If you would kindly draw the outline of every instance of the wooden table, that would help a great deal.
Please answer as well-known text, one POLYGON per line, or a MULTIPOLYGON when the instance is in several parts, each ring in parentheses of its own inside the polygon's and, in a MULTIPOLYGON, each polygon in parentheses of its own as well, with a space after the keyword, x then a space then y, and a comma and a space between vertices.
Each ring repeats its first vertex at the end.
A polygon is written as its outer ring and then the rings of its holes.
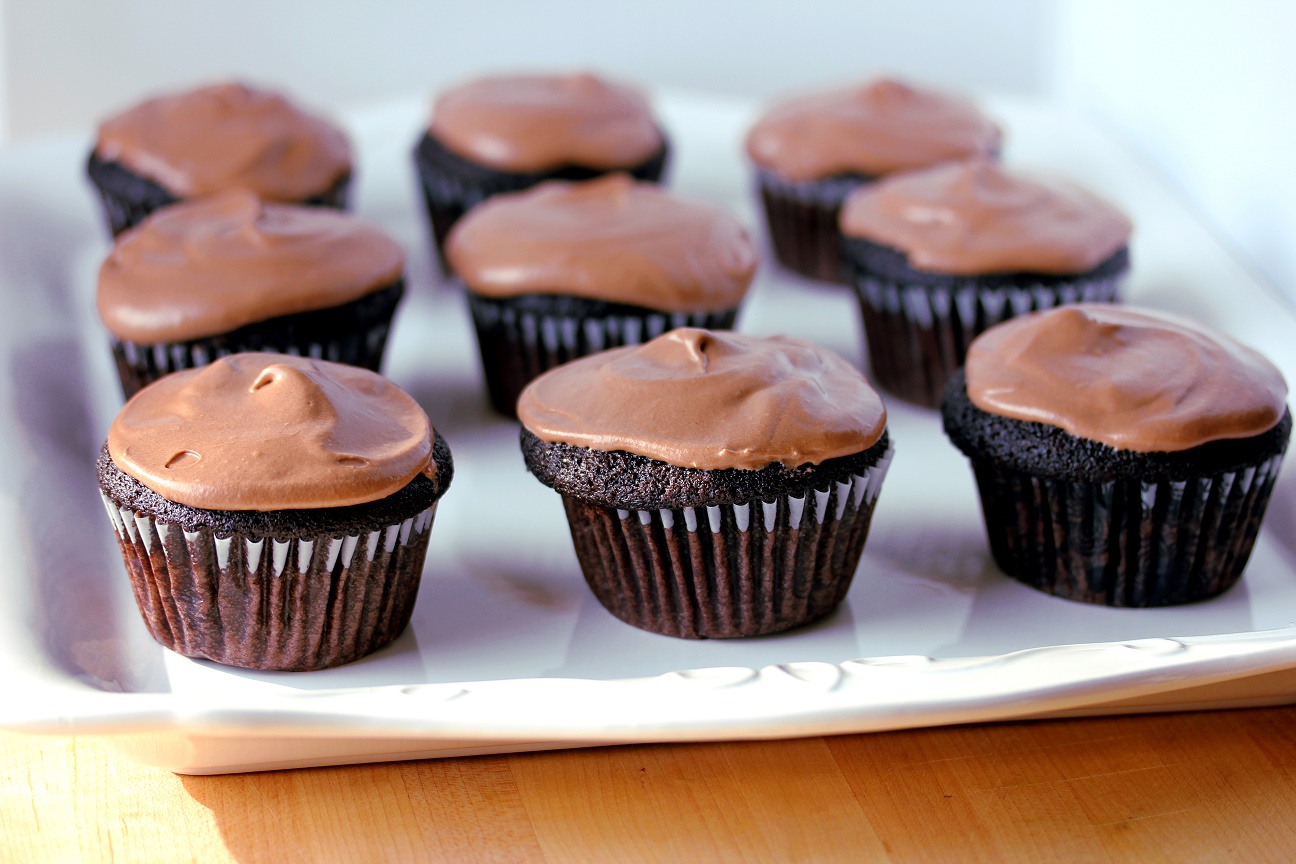
POLYGON ((771 742, 635 746, 207 777, 185 777, 131 763, 92 738, 35 738, 0 732, 0 861, 14 861, 571 861, 614 862, 663 861, 1289 861, 1296 860, 1296 707, 974 726, 771 742))

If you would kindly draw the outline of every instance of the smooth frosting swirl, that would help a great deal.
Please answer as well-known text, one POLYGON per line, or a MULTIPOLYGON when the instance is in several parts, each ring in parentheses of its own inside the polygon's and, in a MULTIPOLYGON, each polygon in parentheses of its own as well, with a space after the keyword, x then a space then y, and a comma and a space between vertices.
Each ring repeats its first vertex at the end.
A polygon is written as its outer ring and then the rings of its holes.
POLYGON ((843 234, 902 250, 914 269, 958 275, 1017 272, 1057 274, 1081 273, 1092 269, 1127 244, 1133 226, 1119 209, 1072 183, 1012 173, 987 160, 971 160, 893 176, 853 191, 844 204, 838 220, 843 234))
POLYGON ((399 491, 421 472, 435 478, 436 467, 431 457, 433 434, 426 414, 412 398, 377 373, 347 365, 279 354, 249 353, 228 356, 200 369, 176 372, 155 382, 132 397, 113 422, 108 435, 108 450, 116 467, 168 499, 192 507, 215 510, 272 510, 338 507, 375 501, 399 491))
POLYGON ((651 183, 638 182, 621 173, 579 183, 551 181, 523 192, 496 196, 475 208, 456 225, 446 243, 450 265, 474 293, 494 298, 534 294, 563 294, 670 311, 713 311, 737 308, 752 281, 758 261, 757 249, 740 223, 723 209, 708 203, 680 198, 651 183))
POLYGON ((381 230, 344 213, 327 208, 264 203, 248 192, 232 191, 214 197, 178 204, 155 212, 140 225, 120 236, 99 271, 97 293, 99 315, 109 330, 119 338, 141 343, 181 341, 225 332, 272 317, 343 305, 400 279, 404 265, 404 250, 381 230))
POLYGON ((442 93, 435 100, 429 133, 446 148, 472 161, 505 171, 527 173, 572 166, 604 170, 633 167, 651 157, 662 147, 663 140, 645 97, 638 90, 584 73, 565 75, 522 75, 481 78, 442 93))
POLYGON ((978 408, 989 413, 1059 427, 1074 436, 1096 441, 1117 449, 1145 452, 1178 452, 1213 441, 1254 437, 1277 425, 1284 412, 1288 386, 1279 370, 1257 352, 1192 321, 1168 314, 1099 304, 1080 304, 1014 318, 988 330, 970 344, 966 366, 967 395, 978 408))
POLYGON ((518 415, 523 425, 541 440, 607 451, 624 451, 680 466, 708 470, 735 468, 757 470, 777 462, 791 468, 863 452, 879 440, 885 430, 886 413, 881 399, 858 372, 840 356, 805 341, 783 337, 759 338, 733 333, 681 327, 641 345, 601 352, 552 369, 529 384, 518 400, 518 415))
POLYGON ((956 97, 911 86, 888 78, 865 85, 795 98, 776 105, 758 120, 746 138, 746 152, 753 162, 789 181, 809 181, 842 174, 858 174, 874 177, 980 155, 992 155, 998 152, 1002 136, 998 127, 970 103, 956 97))
POLYGON ((302 201, 329 189, 351 172, 350 146, 344 133, 326 121, 300 110, 279 94, 237 83, 221 83, 186 92, 155 97, 101 123, 95 150, 101 160, 116 162, 158 183, 179 198, 197 197, 232 188, 246 189, 272 201, 302 201))

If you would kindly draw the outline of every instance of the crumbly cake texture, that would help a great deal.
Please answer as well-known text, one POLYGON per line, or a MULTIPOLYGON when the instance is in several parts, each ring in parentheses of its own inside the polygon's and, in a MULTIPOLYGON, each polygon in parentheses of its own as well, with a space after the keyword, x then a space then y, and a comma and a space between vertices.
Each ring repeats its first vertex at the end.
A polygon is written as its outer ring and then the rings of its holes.
POLYGON ((1126 480, 1150 482, 1183 481, 1198 477, 1239 471, 1285 453, 1293 425, 1290 410, 1270 430, 1251 438, 1214 441, 1180 452, 1143 452, 1115 449, 1107 445, 1074 436, 1059 427, 1000 416, 980 409, 968 397, 964 372, 960 370, 949 382, 941 405, 944 430, 954 444, 968 457, 1000 468, 1050 478, 1095 482, 1126 480))
POLYGON ((853 455, 788 469, 777 462, 759 470, 730 469, 710 470, 682 467, 623 451, 605 451, 558 443, 546 443, 524 428, 521 432, 521 444, 527 468, 543 483, 570 498, 605 507, 625 509, 671 509, 773 500, 786 495, 803 496, 813 489, 825 489, 876 466, 890 448, 890 439, 886 431, 872 447, 853 455))
POLYGON ((172 343, 139 344, 112 338, 111 346, 125 399, 167 374, 184 369, 198 368, 226 355, 245 352, 293 353, 361 367, 380 373, 393 316, 405 292, 405 280, 399 279, 353 301, 334 307, 285 315, 241 327, 224 334, 172 343))
POLYGON ((855 288, 866 337, 868 359, 872 377, 882 389, 908 402, 934 408, 939 406, 945 385, 963 364, 969 344, 981 332, 1012 317, 1076 302, 1118 302, 1122 282, 1131 262, 1125 246, 1088 271, 1074 274, 1001 273, 970 276, 946 274, 913 269, 902 251, 859 238, 842 237, 839 251, 849 283, 855 288))
POLYGON ((396 493, 378 501, 346 507, 272 512, 202 510, 168 501, 115 467, 105 445, 97 463, 100 485, 144 622, 158 643, 181 654, 250 669, 303 672, 353 662, 393 641, 407 626, 415 604, 436 505, 453 478, 453 465, 446 442, 438 433, 434 441, 435 481, 422 473, 396 493))
POLYGON ((271 511, 222 511, 201 509, 170 501, 115 466, 105 444, 98 458, 97 469, 100 488, 118 506, 135 513, 145 513, 166 524, 177 525, 186 530, 209 530, 220 536, 241 535, 252 539, 279 538, 309 538, 324 534, 346 536, 369 532, 377 527, 400 522, 419 513, 444 494, 453 480, 454 468, 448 444, 439 432, 434 432, 433 455, 436 471, 435 480, 421 473, 398 492, 376 501, 344 507, 271 511))
POLYGON ((443 253, 444 245, 452 227, 469 209, 494 195, 527 189, 547 180, 583 180, 620 171, 642 181, 657 182, 661 180, 669 157, 670 145, 663 132, 661 148, 644 162, 624 169, 604 170, 575 165, 566 166, 549 171, 520 173, 508 172, 481 165, 452 152, 441 144, 430 133, 425 133, 415 147, 414 159, 432 231, 433 241, 445 273, 450 272, 443 253))
POLYGON ((468 299, 476 333, 491 406, 502 415, 515 418, 517 399, 527 384, 544 372, 566 362, 604 350, 644 342, 674 327, 689 326, 717 330, 732 329, 737 316, 737 308, 720 312, 668 313, 648 308, 565 295, 522 295, 517 297, 487 298, 468 291, 468 299))
MULTIPOLYGON (((181 200, 160 184, 131 170, 118 162, 102 160, 93 151, 87 161, 87 175, 100 197, 110 232, 115 237, 140 222, 152 212, 181 200)), ((348 209, 351 174, 346 174, 338 179, 331 187, 297 203, 308 206, 323 206, 341 210, 348 209)))
POLYGON ((1177 453, 1126 451, 1073 436, 1058 427, 998 416, 977 408, 968 397, 962 371, 949 382, 942 405, 944 428, 955 445, 969 457, 979 489, 989 545, 996 563, 1006 574, 1034 588, 1070 600, 1121 607, 1148 607, 1184 604, 1217 596, 1238 582, 1251 553, 1292 429, 1289 409, 1272 429, 1251 438, 1211 442, 1177 453))
POLYGON ((638 455, 545 443, 523 429, 522 443, 526 464, 541 481, 561 492, 577 557, 588 585, 602 605, 618 619, 646 631, 681 638, 733 638, 772 634, 809 624, 832 613, 843 602, 858 567, 879 491, 892 451, 887 434, 863 453, 789 470, 776 464, 760 470, 726 469, 711 471, 679 467, 638 455))

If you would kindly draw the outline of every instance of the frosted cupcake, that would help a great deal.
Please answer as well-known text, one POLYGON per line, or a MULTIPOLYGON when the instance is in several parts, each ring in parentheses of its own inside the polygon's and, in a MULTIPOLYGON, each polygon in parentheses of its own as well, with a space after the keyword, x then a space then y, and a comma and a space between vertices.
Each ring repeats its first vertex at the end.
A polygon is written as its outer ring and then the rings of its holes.
POLYGON ((449 449, 414 400, 376 373, 340 364, 274 354, 239 354, 200 369, 174 373, 139 392, 116 417, 98 461, 99 484, 145 624, 159 644, 185 655, 253 669, 301 671, 349 663, 388 644, 405 629, 414 606, 437 502, 449 487, 454 471, 449 449))
POLYGON ((438 255, 442 253, 449 231, 462 215, 485 199, 502 192, 519 191, 549 179, 584 180, 610 172, 624 172, 642 180, 656 182, 662 177, 669 146, 645 96, 634 88, 585 73, 565 75, 521 75, 484 77, 443 92, 435 101, 430 124, 415 149, 415 161, 438 255))
POLYGON ((746 138, 746 151, 753 164, 775 254, 781 265, 805 276, 842 283, 837 216, 844 198, 855 188, 896 172, 918 169, 953 160, 997 155, 1002 137, 999 128, 972 104, 953 96, 911 86, 894 80, 882 79, 864 85, 794 98, 774 106, 757 121, 746 138))
POLYGON ((780 337, 766 339, 683 327, 645 344, 602 352, 553 369, 527 386, 518 404, 524 456, 532 474, 562 495, 581 569, 596 597, 613 615, 641 629, 683 638, 720 638, 769 634, 806 624, 830 614, 845 597, 857 567, 892 450, 883 404, 861 375, 839 356, 806 342, 780 337))
POLYGON ((352 170, 350 146, 343 132, 325 119, 303 111, 278 93, 237 83, 224 83, 152 98, 102 122, 87 166, 88 176, 100 195, 111 231, 116 236, 160 207, 233 189, 244 190, 270 201, 345 208, 352 170))
POLYGON ((853 192, 847 199, 840 216, 844 265, 859 298, 872 376, 883 389, 907 401, 935 408, 947 380, 963 363, 968 344, 982 331, 1014 316, 1076 302, 1115 302, 1129 267, 1130 221, 1117 207, 1073 183, 1009 171, 982 159, 893 176, 853 192))
POLYGON ((528 191, 498 196, 473 211, 451 232, 446 255, 467 288, 491 402, 498 411, 512 417, 519 392, 529 381, 550 368, 596 351, 643 342, 673 328, 686 326, 730 329, 756 270, 758 252, 740 223, 731 214, 709 203, 676 196, 654 185, 617 174, 580 183, 551 181, 528 191))
POLYGON ((175 370, 202 366, 221 356, 242 351, 271 351, 314 357, 379 370, 394 312, 404 292, 402 247, 379 229, 344 213, 328 209, 264 203, 248 192, 233 191, 210 198, 167 207, 120 237, 98 271, 97 308, 107 330, 125 396, 175 370))
POLYGON ((986 331, 971 344, 965 369, 950 381, 942 407, 945 430, 955 445, 969 457, 979 486, 990 547, 1001 570, 1028 585, 1065 598, 1113 606, 1160 606, 1185 603, 1216 596, 1238 582, 1251 552, 1292 430, 1286 384, 1278 370, 1258 353, 1187 319, 1146 310, 1084 304, 1019 317, 986 331))

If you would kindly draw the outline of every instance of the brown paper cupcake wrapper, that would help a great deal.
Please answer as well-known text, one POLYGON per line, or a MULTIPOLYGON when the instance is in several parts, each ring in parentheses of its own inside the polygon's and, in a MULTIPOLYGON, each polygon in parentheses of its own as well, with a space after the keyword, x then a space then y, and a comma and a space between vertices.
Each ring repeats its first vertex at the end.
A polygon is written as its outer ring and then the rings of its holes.
POLYGON ((301 672, 340 665, 370 654, 394 640, 407 626, 415 603, 436 505, 399 523, 356 536, 277 539, 242 536, 220 537, 208 528, 190 532, 120 506, 107 495, 102 495, 131 578, 135 597, 148 629, 159 644, 184 655, 251 669, 301 672))
POLYGON ((757 169, 757 183, 765 213, 771 242, 776 258, 782 266, 799 274, 823 281, 845 284, 847 280, 842 263, 838 217, 842 204, 851 191, 871 180, 864 177, 832 177, 817 181, 791 182, 763 169, 757 169))
POLYGON ((1073 600, 1122 607, 1152 607, 1187 603, 1215 596, 1238 582, 1252 549, 1283 457, 1274 456, 1256 466, 1217 475, 1154 483, 1136 481, 1081 482, 1004 471, 986 463, 974 463, 991 550, 1003 572, 1039 590, 1073 600))
POLYGON ((874 507, 894 450, 889 448, 873 468, 822 490, 812 490, 802 497, 788 495, 771 502, 760 501, 692 508, 629 511, 603 507, 563 496, 578 559, 595 597, 616 617, 643 630, 684 638, 727 638, 775 633, 815 621, 834 611, 846 594, 862 553, 874 507))
POLYGON ((737 315, 737 309, 720 312, 670 313, 649 311, 607 314, 594 317, 541 314, 469 293, 469 303, 478 338, 485 378, 492 406, 503 415, 515 417, 517 397, 529 382, 544 372, 571 360, 611 348, 641 344, 680 326, 723 330, 732 328, 737 315))
POLYGON ((980 287, 972 280, 950 288, 901 284, 864 275, 854 282, 861 309, 872 377, 880 387, 906 401, 929 407, 938 407, 945 383, 964 363, 969 343, 984 330, 1010 318, 1067 304, 1116 302, 1124 273, 1113 276, 1047 285, 1038 284, 1007 287, 980 287))

